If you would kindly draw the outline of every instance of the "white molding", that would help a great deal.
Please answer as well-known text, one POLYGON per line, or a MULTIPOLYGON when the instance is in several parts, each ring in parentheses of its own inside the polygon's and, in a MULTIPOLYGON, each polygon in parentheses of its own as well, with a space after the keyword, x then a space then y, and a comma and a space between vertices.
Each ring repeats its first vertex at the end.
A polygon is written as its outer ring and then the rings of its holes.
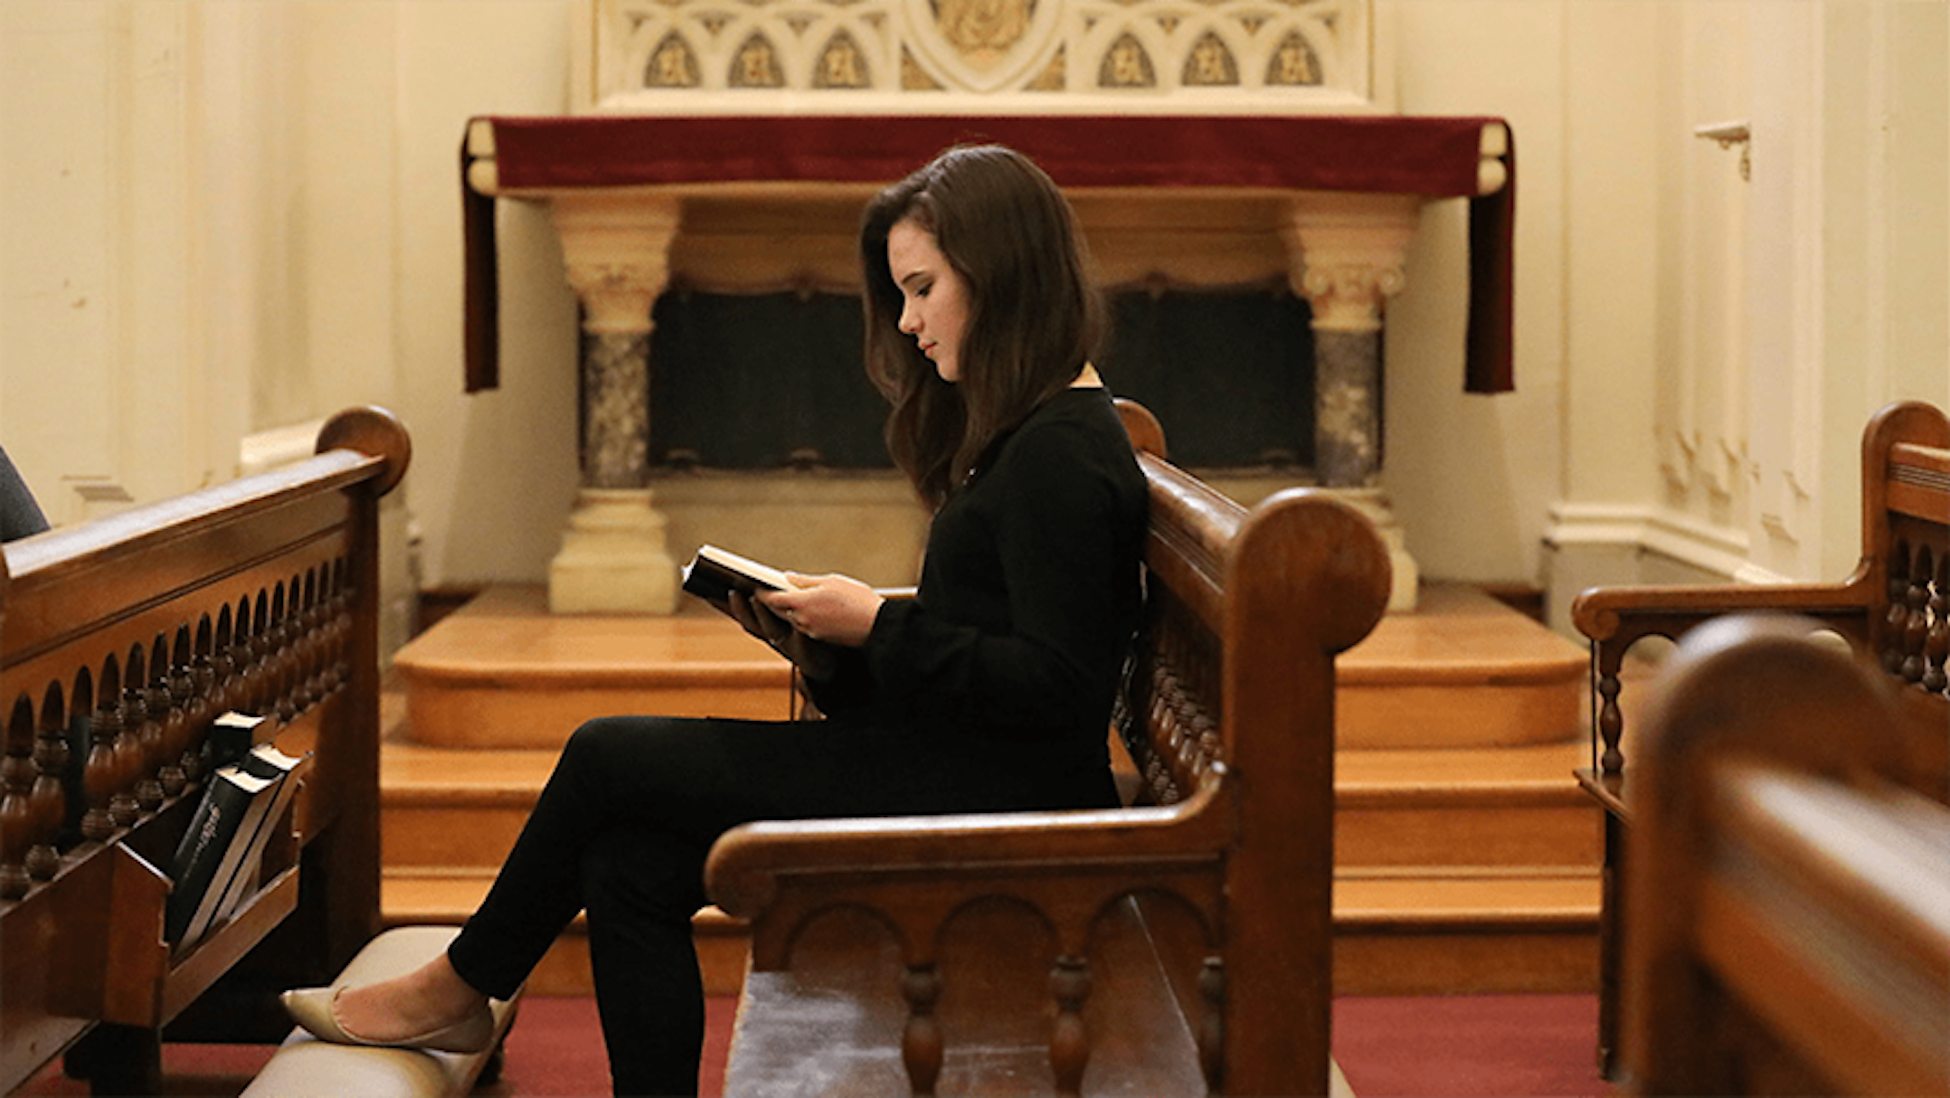
POLYGON ((1677 512, 1642 505, 1559 502, 1549 508, 1543 542, 1557 550, 1611 549, 1655 553, 1695 569, 1739 583, 1764 584, 1791 582, 1791 577, 1782 576, 1749 561, 1750 539, 1739 529, 1704 522, 1677 512))

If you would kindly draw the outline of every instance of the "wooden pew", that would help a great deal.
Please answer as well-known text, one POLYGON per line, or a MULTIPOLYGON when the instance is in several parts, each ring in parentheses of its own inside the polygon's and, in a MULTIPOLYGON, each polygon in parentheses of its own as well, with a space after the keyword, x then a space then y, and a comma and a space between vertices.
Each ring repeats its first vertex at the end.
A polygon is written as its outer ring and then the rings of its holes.
POLYGON ((707 884, 720 906, 751 921, 752 955, 726 1081, 729 1095, 964 1093, 1324 1094, 1329 1092, 1335 656, 1367 635, 1383 614, 1390 589, 1389 557, 1373 527, 1354 510, 1315 492, 1284 492, 1248 512, 1164 460, 1162 431, 1140 407, 1123 408, 1151 489, 1146 614, 1119 707, 1118 725, 1143 781, 1143 804, 1111 811, 750 824, 725 835, 710 854, 707 884))
POLYGON ((1636 764, 1647 779, 1633 786, 1627 900, 1626 1061, 1635 1090, 1647 1094, 1950 1095, 1950 807, 1911 788, 1912 754, 1892 680, 1839 651, 1810 642, 1805 624, 1738 617, 1695 632, 1682 646, 1640 740, 1636 764))
POLYGON ((316 456, 282 469, 7 544, 0 573, 0 701, 7 705, 0 793, 0 1092, 11 1091, 58 1055, 99 1094, 160 1093, 160 1038, 277 1042, 290 1030, 274 995, 285 986, 324 982, 379 929, 378 768, 378 506, 407 469, 411 447, 403 426, 385 411, 363 407, 339 414, 322 428, 316 456), (311 753, 290 811, 265 856, 263 882, 227 922, 180 955, 164 942, 165 866, 195 807, 206 764, 200 752, 214 718, 229 709, 268 715, 255 735, 292 754, 311 753))
POLYGON ((1628 651, 1648 635, 1679 640, 1694 628, 1733 612, 1789 612, 1838 637, 1900 684, 1902 727, 1910 745, 1907 782, 1925 794, 1943 798, 1939 779, 1950 767, 1945 662, 1950 640, 1950 426, 1942 409, 1913 401, 1885 407, 1867 424, 1862 441, 1862 554, 1855 571, 1839 584, 1596 588, 1581 595, 1573 606, 1573 622, 1590 640, 1593 694, 1593 765, 1577 778, 1606 811, 1601 920, 1599 1064, 1608 1075, 1614 1067, 1619 1019, 1619 975, 1626 934, 1621 895, 1634 768, 1626 769, 1621 673, 1628 651))

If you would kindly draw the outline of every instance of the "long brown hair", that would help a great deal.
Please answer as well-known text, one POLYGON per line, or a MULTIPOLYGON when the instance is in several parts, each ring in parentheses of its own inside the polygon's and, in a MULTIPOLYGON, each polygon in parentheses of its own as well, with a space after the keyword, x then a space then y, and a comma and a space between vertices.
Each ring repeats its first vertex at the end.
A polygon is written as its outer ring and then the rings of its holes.
POLYGON ((1104 332, 1104 310, 1087 274, 1087 257, 1073 212, 1056 185, 1030 159, 1001 145, 957 146, 877 196, 866 208, 860 234, 867 376, 892 404, 884 433, 890 453, 928 506, 938 509, 995 444, 1047 398, 1075 381, 1104 332), (927 231, 968 289, 968 312, 959 354, 960 380, 944 383, 912 337, 899 331, 903 297, 888 264, 887 237, 894 225, 909 218, 927 231))

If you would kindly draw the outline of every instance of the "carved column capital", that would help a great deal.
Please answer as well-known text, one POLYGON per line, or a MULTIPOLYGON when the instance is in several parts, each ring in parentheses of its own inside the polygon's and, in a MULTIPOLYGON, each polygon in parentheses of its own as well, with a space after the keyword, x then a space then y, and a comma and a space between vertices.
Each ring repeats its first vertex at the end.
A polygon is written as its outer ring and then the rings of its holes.
POLYGON ((1405 288, 1406 249, 1416 230, 1422 198, 1409 195, 1339 194, 1297 195, 1290 204, 1284 230, 1288 250, 1290 283, 1296 292, 1311 301, 1315 330, 1366 333, 1379 331, 1385 301, 1405 288))
POLYGON ((651 329, 651 307, 669 282, 671 246, 680 226, 680 207, 677 195, 599 194, 559 194, 552 199, 552 216, 563 249, 567 280, 584 306, 586 332, 613 334, 645 334, 651 329))

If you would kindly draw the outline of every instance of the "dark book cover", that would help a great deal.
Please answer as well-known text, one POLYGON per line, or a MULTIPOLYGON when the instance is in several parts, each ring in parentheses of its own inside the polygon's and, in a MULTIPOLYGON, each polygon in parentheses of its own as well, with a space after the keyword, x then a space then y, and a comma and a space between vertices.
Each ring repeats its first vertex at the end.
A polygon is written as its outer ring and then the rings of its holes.
MULTIPOLYGON (((735 591, 750 597, 759 592, 769 590, 791 590, 794 586, 783 571, 708 544, 699 548, 691 562, 684 567, 682 589, 688 593, 704 599, 729 616, 737 617, 730 608, 729 597, 735 591)), ((839 657, 839 650, 828 643, 814 639, 794 628, 779 638, 762 638, 813 680, 831 677, 839 657)))
POLYGON ((256 730, 267 719, 257 715, 228 711, 218 717, 213 723, 206 742, 210 768, 214 770, 220 767, 239 764, 253 746, 256 730))
POLYGON ((701 547, 683 570, 683 590, 714 603, 726 603, 731 592, 737 591, 749 596, 760 590, 787 590, 792 586, 782 571, 711 545, 701 547))
POLYGON ((214 772, 206 785, 189 827, 171 859, 169 874, 174 884, 165 909, 165 941, 182 944, 238 833, 251 809, 256 793, 271 783, 267 780, 250 775, 231 765, 214 772))
POLYGON ((240 765, 248 774, 274 782, 275 786, 256 795, 269 802, 254 828, 210 920, 213 925, 226 919, 246 901, 261 885, 259 872, 266 850, 282 822, 299 783, 291 774, 303 761, 303 756, 290 756, 269 743, 253 746, 240 765))

